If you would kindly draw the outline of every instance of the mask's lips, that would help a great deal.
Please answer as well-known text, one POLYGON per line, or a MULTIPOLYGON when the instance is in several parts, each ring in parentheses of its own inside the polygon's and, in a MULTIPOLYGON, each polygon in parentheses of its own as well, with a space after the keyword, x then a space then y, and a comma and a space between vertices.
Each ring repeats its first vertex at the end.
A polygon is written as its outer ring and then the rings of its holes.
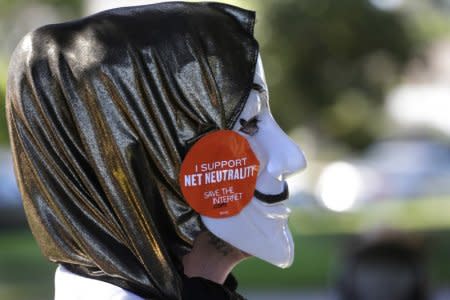
POLYGON ((285 180, 283 190, 281 193, 277 194, 265 194, 257 190, 255 190, 254 195, 257 199, 266 203, 271 204, 286 200, 289 196, 289 191, 288 186, 286 181, 285 180))

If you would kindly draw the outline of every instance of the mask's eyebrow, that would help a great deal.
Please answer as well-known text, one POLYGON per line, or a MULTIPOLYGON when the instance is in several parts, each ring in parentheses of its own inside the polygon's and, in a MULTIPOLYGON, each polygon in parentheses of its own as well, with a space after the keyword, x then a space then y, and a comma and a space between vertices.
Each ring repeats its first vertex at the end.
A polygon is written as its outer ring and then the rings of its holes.
POLYGON ((252 85, 252 89, 257 91, 259 93, 261 100, 262 106, 267 107, 268 107, 268 93, 266 89, 261 85, 257 83, 254 82, 252 85))

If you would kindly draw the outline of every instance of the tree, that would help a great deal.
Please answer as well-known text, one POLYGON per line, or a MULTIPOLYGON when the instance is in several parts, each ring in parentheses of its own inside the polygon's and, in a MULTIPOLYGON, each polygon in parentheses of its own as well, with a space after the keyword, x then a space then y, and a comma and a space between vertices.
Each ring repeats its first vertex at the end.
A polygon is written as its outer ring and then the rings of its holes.
POLYGON ((377 10, 368 1, 354 0, 333 1, 329 0, 287 0, 270 3, 265 18, 267 28, 262 33, 265 41, 263 52, 267 75, 271 91, 271 104, 274 113, 284 128, 289 129, 302 124, 316 129, 326 137, 344 142, 354 148, 365 147, 376 135, 377 125, 382 119, 380 112, 385 90, 396 82, 398 76, 416 47, 416 42, 409 35, 404 15, 398 12, 389 12, 377 10))
MULTIPOLYGON (((8 136, 6 123, 5 106, 6 83, 7 73, 7 62, 11 53, 10 53, 21 37, 34 28, 28 27, 36 24, 33 21, 22 23, 23 19, 27 20, 27 15, 21 15, 24 11, 32 6, 35 8, 41 5, 46 5, 54 10, 65 19, 81 16, 82 0, 44 0, 36 1, 14 0, 0 0, 0 34, 2 42, 0 46, 0 145, 8 143, 8 136)), ((33 12, 34 19, 37 19, 42 11, 33 12)), ((48 22, 52 20, 42 20, 48 22)))

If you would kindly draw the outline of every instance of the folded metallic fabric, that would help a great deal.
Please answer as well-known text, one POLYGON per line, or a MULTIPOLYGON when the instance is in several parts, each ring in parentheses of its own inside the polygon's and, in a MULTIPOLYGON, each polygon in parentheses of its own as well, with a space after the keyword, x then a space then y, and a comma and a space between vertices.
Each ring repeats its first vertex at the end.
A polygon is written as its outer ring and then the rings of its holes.
POLYGON ((211 130, 232 128, 251 90, 259 46, 253 36, 255 13, 225 4, 171 2, 152 5, 114 9, 74 21, 41 27, 25 36, 16 49, 10 63, 7 93, 7 115, 16 173, 30 227, 43 253, 49 260, 62 264, 75 273, 115 284, 148 299, 181 299, 182 279, 181 257, 190 251, 194 237, 203 228, 199 217, 183 199, 178 182, 179 168, 185 154, 194 141, 211 130))

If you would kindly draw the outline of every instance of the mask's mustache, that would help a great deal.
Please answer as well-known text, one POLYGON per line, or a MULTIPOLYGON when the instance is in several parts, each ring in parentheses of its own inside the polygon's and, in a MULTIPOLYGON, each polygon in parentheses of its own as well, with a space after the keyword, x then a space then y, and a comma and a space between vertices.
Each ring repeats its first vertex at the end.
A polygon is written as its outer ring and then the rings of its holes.
POLYGON ((262 193, 257 190, 255 190, 254 195, 255 198, 266 203, 271 204, 286 200, 289 196, 289 192, 287 182, 284 182, 284 186, 282 192, 278 194, 266 194, 262 193))

